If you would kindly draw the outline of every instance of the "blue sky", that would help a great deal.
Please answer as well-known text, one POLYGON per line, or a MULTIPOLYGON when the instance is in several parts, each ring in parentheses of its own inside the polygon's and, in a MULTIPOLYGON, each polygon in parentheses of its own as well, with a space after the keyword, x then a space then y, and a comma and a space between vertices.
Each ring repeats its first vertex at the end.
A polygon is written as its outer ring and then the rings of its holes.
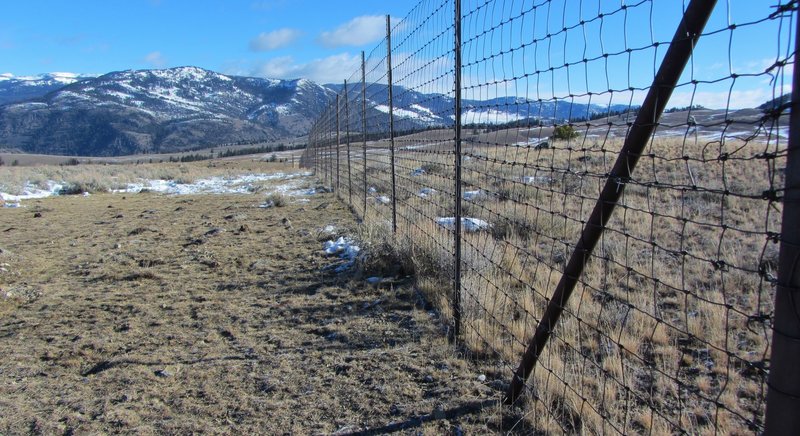
MULTIPOLYGON (((109 0, 37 1, 5 1, 0 16, 0 72, 21 76, 57 71, 94 74, 127 69, 163 68, 192 65, 224 73, 277 78, 305 77, 321 83, 341 82, 357 68, 360 50, 370 51, 383 37, 385 13, 397 18, 405 17, 419 0, 109 0)), ((707 28, 722 31, 701 41, 693 70, 683 78, 718 82, 679 90, 674 105, 684 102, 708 103, 735 92, 740 107, 766 98, 777 89, 764 70, 786 51, 788 26, 780 33, 777 21, 742 27, 733 31, 723 30, 731 23, 741 24, 768 15, 781 0, 721 0, 707 28), (758 75, 733 81, 724 79, 733 73, 758 75)), ((655 41, 669 41, 683 5, 679 0, 656 0, 652 2, 627 1, 631 8, 626 22, 620 13, 605 19, 605 32, 625 27, 626 40, 606 38, 603 50, 608 53, 625 46, 636 47, 655 41)), ((620 1, 532 0, 495 1, 494 18, 510 18, 530 4, 545 4, 551 11, 540 9, 538 21, 552 13, 551 30, 557 30, 565 10, 567 22, 596 16, 597 12, 619 10, 620 1)), ((612 75, 612 89, 630 82, 635 86, 647 86, 653 75, 653 61, 663 55, 663 49, 635 52, 631 72, 627 62, 612 62, 601 71, 589 71, 589 88, 604 90, 606 70, 612 75)), ((548 53, 551 62, 567 60, 584 49, 598 52, 599 26, 588 26, 588 43, 572 36, 568 42, 553 40, 567 49, 548 53)), ((563 76, 552 81, 554 94, 565 94, 565 81, 563 76)), ((482 49, 490 53, 503 48, 499 36, 482 49)), ((484 0, 463 0, 465 12, 484 4, 484 0)), ((522 39, 524 31, 509 28, 506 41, 522 39)), ((467 23, 465 32, 482 32, 479 22, 467 23)), ((482 65, 473 80, 492 81, 481 69, 490 66, 482 65)), ((515 65, 515 73, 533 68, 530 62, 515 65)), ((529 20, 517 29, 527 29, 534 20, 529 20)), ((497 95, 507 91, 494 89, 489 93, 497 95)), ((541 23, 535 32, 543 32, 541 23)))
POLYGON ((226 73, 280 76, 307 76, 324 81, 331 76, 323 71, 359 56, 360 50, 373 47, 383 35, 373 38, 376 26, 382 32, 385 14, 404 15, 416 1, 392 0, 348 1, 286 0, 109 0, 33 1, 3 2, 0 15, 0 72, 21 76, 56 71, 83 73, 104 73, 118 70, 156 68, 191 65, 226 73))

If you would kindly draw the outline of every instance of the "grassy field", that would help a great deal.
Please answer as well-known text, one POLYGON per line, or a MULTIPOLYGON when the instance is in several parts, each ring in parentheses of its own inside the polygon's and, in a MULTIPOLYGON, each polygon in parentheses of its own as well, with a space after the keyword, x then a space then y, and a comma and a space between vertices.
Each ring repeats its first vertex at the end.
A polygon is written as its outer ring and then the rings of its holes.
MULTIPOLYGON (((767 194, 784 186, 785 144, 763 138, 751 139, 721 138, 716 140, 694 136, 653 138, 617 208, 531 378, 524 408, 529 427, 549 433, 572 432, 585 434, 647 432, 658 434, 719 432, 724 434, 753 433, 763 424, 765 385, 778 247, 773 236, 780 233, 781 204, 767 194)), ((482 220, 488 227, 462 236, 461 295, 465 344, 469 352, 493 362, 510 377, 547 305, 622 145, 622 137, 588 135, 538 146, 539 131, 511 130, 475 134, 463 144, 463 216, 482 220)), ((416 266, 418 285, 446 316, 452 311, 453 234, 435 220, 453 216, 453 155, 446 136, 434 131, 397 138, 397 182, 398 250, 416 266)), ((367 195, 366 220, 387 232, 392 203, 380 200, 392 194, 387 142, 369 143, 364 193, 361 145, 356 145, 348 165, 346 152, 339 152, 341 194, 361 215, 365 213, 362 198, 367 195), (349 167, 353 184, 349 187, 343 175, 349 167)), ((334 151, 322 150, 320 172, 323 177, 335 167, 334 151)))
MULTIPOLYGON (((520 417, 502 416, 494 402, 502 391, 507 376, 453 356, 439 322, 400 269, 388 276, 385 264, 364 245, 368 260, 340 274, 333 270, 345 261, 322 253, 323 242, 341 235, 360 235, 349 211, 331 193, 281 198, 280 207, 261 208, 273 185, 257 193, 240 195, 95 194, 90 196, 62 196, 21 202, 23 207, 0 209, 0 427, 1 434, 194 433, 223 434, 323 434, 399 430, 427 434, 470 434, 514 430, 520 417), (364 279, 378 273, 385 280, 372 286, 364 279)), ((189 176, 290 170, 265 163, 239 161, 151 167, 151 171, 185 171, 189 176)), ((119 177, 133 177, 143 166, 113 167, 119 177)), ((54 177, 65 167, 30 169, 54 177)), ((97 181, 108 184, 109 178, 98 167, 97 181)))

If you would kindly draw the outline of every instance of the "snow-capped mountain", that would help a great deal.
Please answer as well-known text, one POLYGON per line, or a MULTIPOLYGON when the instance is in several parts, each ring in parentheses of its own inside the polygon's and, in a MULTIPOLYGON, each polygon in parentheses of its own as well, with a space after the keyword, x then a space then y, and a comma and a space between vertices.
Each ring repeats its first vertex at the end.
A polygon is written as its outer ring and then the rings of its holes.
MULTIPOLYGON (((0 148, 47 154, 102 156, 183 151, 243 141, 281 140, 307 134, 313 123, 342 89, 341 85, 319 85, 308 80, 281 80, 225 75, 195 67, 180 67, 168 69, 112 72, 95 78, 60 72, 31 78, 0 75, 0 89, 13 89, 15 101, 0 106, 0 148), (27 91, 29 98, 17 102, 27 91)), ((547 124, 626 108, 557 102, 542 102, 512 97, 484 100, 463 100, 462 123, 467 124, 500 124, 521 120, 537 120, 547 124)), ((400 87, 394 87, 395 126, 398 131, 453 125, 454 120, 453 99, 448 95, 420 93, 400 87)), ((370 84, 367 93, 368 133, 383 133, 388 127, 387 85, 370 84)), ((361 87, 357 84, 348 90, 350 105, 350 130, 361 130, 361 87)))
MULTIPOLYGON (((541 101, 517 97, 500 97, 484 100, 462 99, 462 125, 492 125, 503 124, 521 120, 536 121, 549 124, 590 117, 595 115, 625 111, 631 109, 626 105, 613 105, 609 106, 593 104, 573 103, 566 101, 541 101)), ((452 96, 438 94, 426 94, 396 86, 393 89, 395 125, 396 130, 409 130, 437 126, 451 126, 454 120, 454 104, 452 96)), ((379 119, 390 111, 386 102, 388 94, 388 85, 369 84, 367 92, 367 120, 379 119)), ((357 84, 348 89, 348 99, 356 111, 360 110, 361 86, 357 84)), ((386 129, 386 122, 368 124, 368 130, 377 129, 386 129)), ((360 111, 351 116, 351 125, 360 126, 360 111)), ((343 85, 325 85, 330 89, 342 93, 343 85)))
POLYGON ((35 76, 15 76, 9 73, 0 74, 0 105, 41 97, 50 92, 81 80, 85 80, 97 76, 62 72, 54 72, 35 76))
POLYGON ((306 132, 330 97, 331 91, 307 80, 279 80, 229 76, 194 67, 180 67, 162 70, 121 71, 71 83, 36 99, 0 106, 0 147, 38 153, 103 156, 193 149, 239 141, 270 140, 296 136, 306 132))

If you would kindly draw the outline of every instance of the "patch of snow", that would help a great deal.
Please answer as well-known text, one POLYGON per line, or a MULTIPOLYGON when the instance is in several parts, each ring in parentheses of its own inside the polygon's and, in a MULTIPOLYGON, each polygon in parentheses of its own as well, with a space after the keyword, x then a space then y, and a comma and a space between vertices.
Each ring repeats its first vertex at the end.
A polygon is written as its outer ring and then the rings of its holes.
POLYGON ((424 198, 428 197, 428 196, 436 193, 437 192, 434 188, 423 188, 418 192, 418 196, 424 198))
POLYGON ((417 169, 412 170, 410 174, 412 176, 421 176, 425 174, 425 170, 421 168, 417 168, 417 169))
POLYGON ((391 199, 387 196, 382 195, 377 197, 376 196, 376 201, 382 204, 389 204, 391 203, 391 199))
MULTIPOLYGON (((491 224, 481 219, 469 217, 462 217, 461 222, 462 228, 467 232, 475 232, 491 228, 491 224)), ((436 220, 437 224, 451 230, 455 227, 455 217, 438 217, 436 220)))
POLYGON ((418 104, 412 104, 410 107, 415 110, 424 114, 429 117, 434 117, 435 115, 431 110, 418 104))
POLYGON ((526 184, 551 184, 554 180, 548 176, 522 176, 522 182, 526 184))
POLYGON ((486 195, 484 192, 479 189, 480 190, 467 191, 463 192, 462 197, 464 200, 468 200, 473 201, 481 199, 485 197, 486 195))
POLYGON ((58 195, 65 185, 51 181, 48 181, 45 190, 30 183, 31 182, 26 183, 21 194, 16 195, 7 193, 0 192, 0 198, 5 202, 19 202, 22 200, 39 199, 58 195))
MULTIPOLYGON (((249 194, 254 192, 254 184, 260 182, 293 179, 310 175, 309 173, 285 173, 280 172, 269 174, 251 174, 234 177, 213 177, 206 179, 201 179, 191 183, 180 183, 174 180, 147 180, 140 183, 131 183, 125 188, 112 191, 119 193, 137 193, 143 190, 160 193, 177 195, 200 194, 249 194)), ((287 195, 313 195, 313 190, 297 190, 293 184, 278 186, 276 191, 287 195)))
POLYGON ((494 109, 478 110, 471 109, 462 114, 462 123, 467 124, 477 124, 481 123, 492 124, 502 124, 514 121, 520 120, 522 117, 514 113, 494 109))
POLYGON ((340 258, 347 260, 345 264, 339 266, 334 270, 337 272, 342 272, 350 268, 354 263, 360 251, 360 247, 356 245, 350 238, 344 237, 339 237, 336 241, 330 240, 325 242, 323 246, 324 252, 328 255, 336 255, 340 258))

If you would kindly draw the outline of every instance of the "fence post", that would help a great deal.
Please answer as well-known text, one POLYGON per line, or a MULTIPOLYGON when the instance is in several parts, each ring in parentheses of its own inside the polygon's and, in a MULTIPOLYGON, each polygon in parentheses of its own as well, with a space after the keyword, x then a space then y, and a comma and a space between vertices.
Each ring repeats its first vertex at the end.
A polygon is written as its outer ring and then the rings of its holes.
POLYGON ((390 140, 390 159, 391 175, 392 197, 392 230, 395 235, 397 231, 396 204, 396 180, 395 157, 394 119, 393 116, 393 92, 392 88, 393 84, 392 75, 392 62, 391 53, 392 49, 391 40, 391 20, 390 15, 386 15, 386 22, 387 56, 387 71, 388 93, 389 118, 390 140))
POLYGON ((453 308, 454 326, 450 338, 450 342, 457 342, 460 335, 461 325, 461 237, 462 225, 461 220, 462 208, 461 179, 461 144, 462 140, 461 133, 461 71, 462 67, 461 48, 461 0, 454 0, 454 41, 454 146, 454 173, 455 184, 454 188, 455 200, 454 223, 454 275, 453 308))
MULTIPOLYGON (((800 434, 800 374, 800 315, 800 247, 800 163, 800 69, 796 66, 800 58, 795 50, 794 61, 793 84, 791 102, 785 185, 778 269, 777 288, 775 298, 773 328, 765 421, 765 435, 779 434, 794 435, 800 434)), ((800 40, 800 28, 797 28, 795 38, 795 48, 800 40)))
POLYGON ((544 314, 541 319, 514 375, 504 401, 507 405, 514 403, 521 393, 525 383, 558 321, 578 281, 591 254, 602 234, 648 141, 657 125, 660 117, 689 59, 707 21, 716 4, 716 0, 691 0, 685 11, 647 95, 631 128, 588 221, 585 225, 544 314))
POLYGON ((364 191, 363 204, 363 211, 362 220, 366 220, 367 206, 367 133, 366 110, 366 82, 365 59, 365 54, 362 50, 361 55, 362 88, 362 113, 363 147, 363 187, 364 191))
MULTIPOLYGON (((331 152, 331 138, 332 131, 330 129, 330 114, 326 112, 325 135, 325 149, 324 162, 326 174, 326 181, 331 183, 327 186, 332 186, 332 176, 331 167, 332 163, 330 158, 331 152)), ((328 107, 328 112, 330 109, 328 107)))
POLYGON ((352 199, 352 187, 351 154, 350 140, 349 123, 349 102, 347 90, 347 80, 344 80, 344 89, 345 111, 345 134, 346 142, 347 160, 348 182, 348 200, 351 207, 353 206, 352 199))
POLYGON ((335 191, 337 192, 337 196, 339 196, 340 176, 340 147, 341 143, 340 138, 340 100, 338 92, 336 95, 336 174, 335 191))

